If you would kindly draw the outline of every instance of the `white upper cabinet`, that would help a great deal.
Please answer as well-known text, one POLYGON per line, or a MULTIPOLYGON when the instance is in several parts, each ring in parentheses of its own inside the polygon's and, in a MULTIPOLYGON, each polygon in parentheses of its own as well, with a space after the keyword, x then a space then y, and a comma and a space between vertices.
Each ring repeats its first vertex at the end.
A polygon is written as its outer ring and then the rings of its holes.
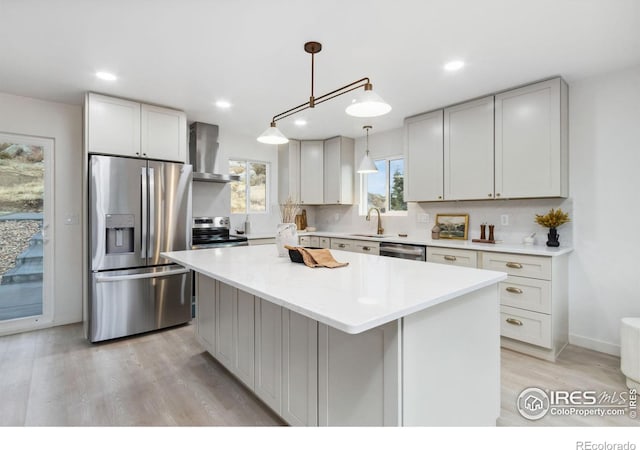
POLYGON ((143 104, 141 107, 141 148, 142 156, 155 159, 185 162, 187 153, 187 135, 186 114, 181 111, 143 104))
POLYGON ((89 152, 98 153, 114 154, 134 157, 141 156, 140 128, 141 124, 141 105, 136 102, 90 93, 88 97, 88 130, 87 135, 89 152))
POLYGON ((324 141, 324 204, 353 204, 354 157, 354 139, 339 136, 334 138, 324 141))
POLYGON ((185 162, 187 154, 187 136, 186 115, 182 111, 143 104, 128 100, 91 93, 87 97, 87 140, 89 152, 174 161, 185 162))
POLYGON ((300 152, 300 203, 307 204, 315 205, 324 203, 324 148, 323 141, 302 141, 300 152))
POLYGON ((551 197, 568 197, 568 135, 567 131, 568 109, 568 88, 563 80, 557 78, 495 95, 495 183, 496 197, 504 198, 551 197))
POLYGON ((278 145, 278 193, 279 203, 285 203, 288 197, 298 203, 300 199, 300 141, 293 140, 289 140, 288 144, 278 145))
POLYGON ((494 193, 494 98, 491 96, 444 109, 444 200, 493 199, 494 193))
POLYGON ((405 201, 443 201, 443 175, 444 171, 443 164, 443 109, 433 112, 406 119, 404 125, 405 159, 405 184, 404 197, 405 201))

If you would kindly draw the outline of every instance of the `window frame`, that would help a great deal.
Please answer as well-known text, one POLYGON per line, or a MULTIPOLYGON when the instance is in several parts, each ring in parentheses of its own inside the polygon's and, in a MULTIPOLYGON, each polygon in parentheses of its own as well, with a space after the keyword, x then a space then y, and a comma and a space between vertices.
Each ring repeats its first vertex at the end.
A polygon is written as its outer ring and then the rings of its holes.
MULTIPOLYGON (((386 201, 387 211, 380 214, 383 216, 390 216, 403 217, 408 215, 408 204, 407 205, 407 210, 399 211, 390 211, 391 187, 392 187, 391 183, 390 162, 394 160, 402 159, 405 168, 403 176, 406 175, 406 158, 401 154, 397 154, 395 155, 380 157, 371 157, 373 162, 380 161, 384 161, 385 163, 387 173, 386 182, 386 191, 387 197, 386 201)), ((360 175, 360 205, 359 216, 366 216, 368 211, 368 176, 370 175, 365 173, 360 175)), ((409 202, 403 199, 405 203, 409 202)))
MULTIPOLYGON (((230 211, 230 214, 241 215, 263 215, 270 214, 270 199, 271 195, 270 191, 271 187, 271 165, 270 161, 251 159, 244 157, 229 157, 227 163, 228 167, 231 161, 240 162, 244 163, 245 169, 245 174, 248 174, 249 170, 249 164, 264 164, 266 169, 265 182, 265 211, 250 211, 250 180, 245 176, 245 212, 236 212, 230 211)), ((232 192, 230 188, 229 199, 231 200, 232 192)), ((234 183, 235 181, 230 182, 234 183)))

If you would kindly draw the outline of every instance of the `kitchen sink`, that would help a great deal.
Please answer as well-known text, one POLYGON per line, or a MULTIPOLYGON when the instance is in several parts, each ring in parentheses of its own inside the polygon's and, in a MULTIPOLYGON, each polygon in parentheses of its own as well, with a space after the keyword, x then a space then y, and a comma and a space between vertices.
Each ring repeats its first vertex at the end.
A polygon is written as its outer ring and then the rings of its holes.
POLYGON ((369 234, 350 234, 350 236, 364 237, 375 238, 381 238, 390 237, 393 235, 387 235, 369 234))

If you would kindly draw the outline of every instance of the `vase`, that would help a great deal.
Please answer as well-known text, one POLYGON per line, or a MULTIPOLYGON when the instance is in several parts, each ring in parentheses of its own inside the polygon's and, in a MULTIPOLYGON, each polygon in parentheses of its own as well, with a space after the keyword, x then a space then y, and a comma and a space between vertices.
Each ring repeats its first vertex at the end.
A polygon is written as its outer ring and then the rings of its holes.
POLYGON ((288 251, 285 247, 285 245, 298 246, 298 240, 297 227, 295 223, 281 223, 277 225, 275 240, 279 258, 280 257, 288 256, 288 251))
POLYGON ((558 238, 559 240, 559 235, 555 227, 550 227, 548 235, 547 233, 548 239, 546 245, 550 247, 559 247, 560 244, 558 238))

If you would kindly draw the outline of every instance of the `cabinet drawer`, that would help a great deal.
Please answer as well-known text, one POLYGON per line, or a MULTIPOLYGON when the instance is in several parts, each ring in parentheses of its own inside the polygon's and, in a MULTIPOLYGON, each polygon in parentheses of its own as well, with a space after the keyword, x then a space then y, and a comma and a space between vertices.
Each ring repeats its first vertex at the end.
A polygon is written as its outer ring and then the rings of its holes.
POLYGON ((331 248, 331 242, 330 238, 322 237, 320 237, 319 240, 319 247, 324 248, 331 248))
POLYGON ((547 348, 552 348, 551 329, 551 319, 549 315, 524 310, 507 306, 501 306, 501 335, 510 338, 547 348))
POLYGON ((360 241, 356 241, 353 245, 353 251, 360 253, 364 253, 368 254, 379 255, 379 242, 360 241))
POLYGON ((353 246, 354 242, 350 240, 344 239, 339 239, 335 238, 337 239, 331 239, 331 249, 341 250, 348 251, 353 251, 353 246))
POLYGON ((482 252, 482 268, 488 270, 492 270, 505 272, 511 275, 550 280, 551 278, 551 257, 488 252, 487 252, 482 252))
POLYGON ((433 247, 427 247, 427 262, 431 262, 475 268, 477 267, 477 252, 472 250, 467 250, 433 247))
POLYGON ((299 236, 299 245, 302 246, 307 247, 311 246, 311 237, 309 236, 299 236))
POLYGON ((508 306, 549 314, 551 313, 551 281, 533 279, 521 277, 509 276, 506 281, 499 283, 501 305, 508 306))
POLYGON ((313 247, 319 247, 320 245, 319 237, 315 236, 311 236, 310 239, 310 246, 313 247))

